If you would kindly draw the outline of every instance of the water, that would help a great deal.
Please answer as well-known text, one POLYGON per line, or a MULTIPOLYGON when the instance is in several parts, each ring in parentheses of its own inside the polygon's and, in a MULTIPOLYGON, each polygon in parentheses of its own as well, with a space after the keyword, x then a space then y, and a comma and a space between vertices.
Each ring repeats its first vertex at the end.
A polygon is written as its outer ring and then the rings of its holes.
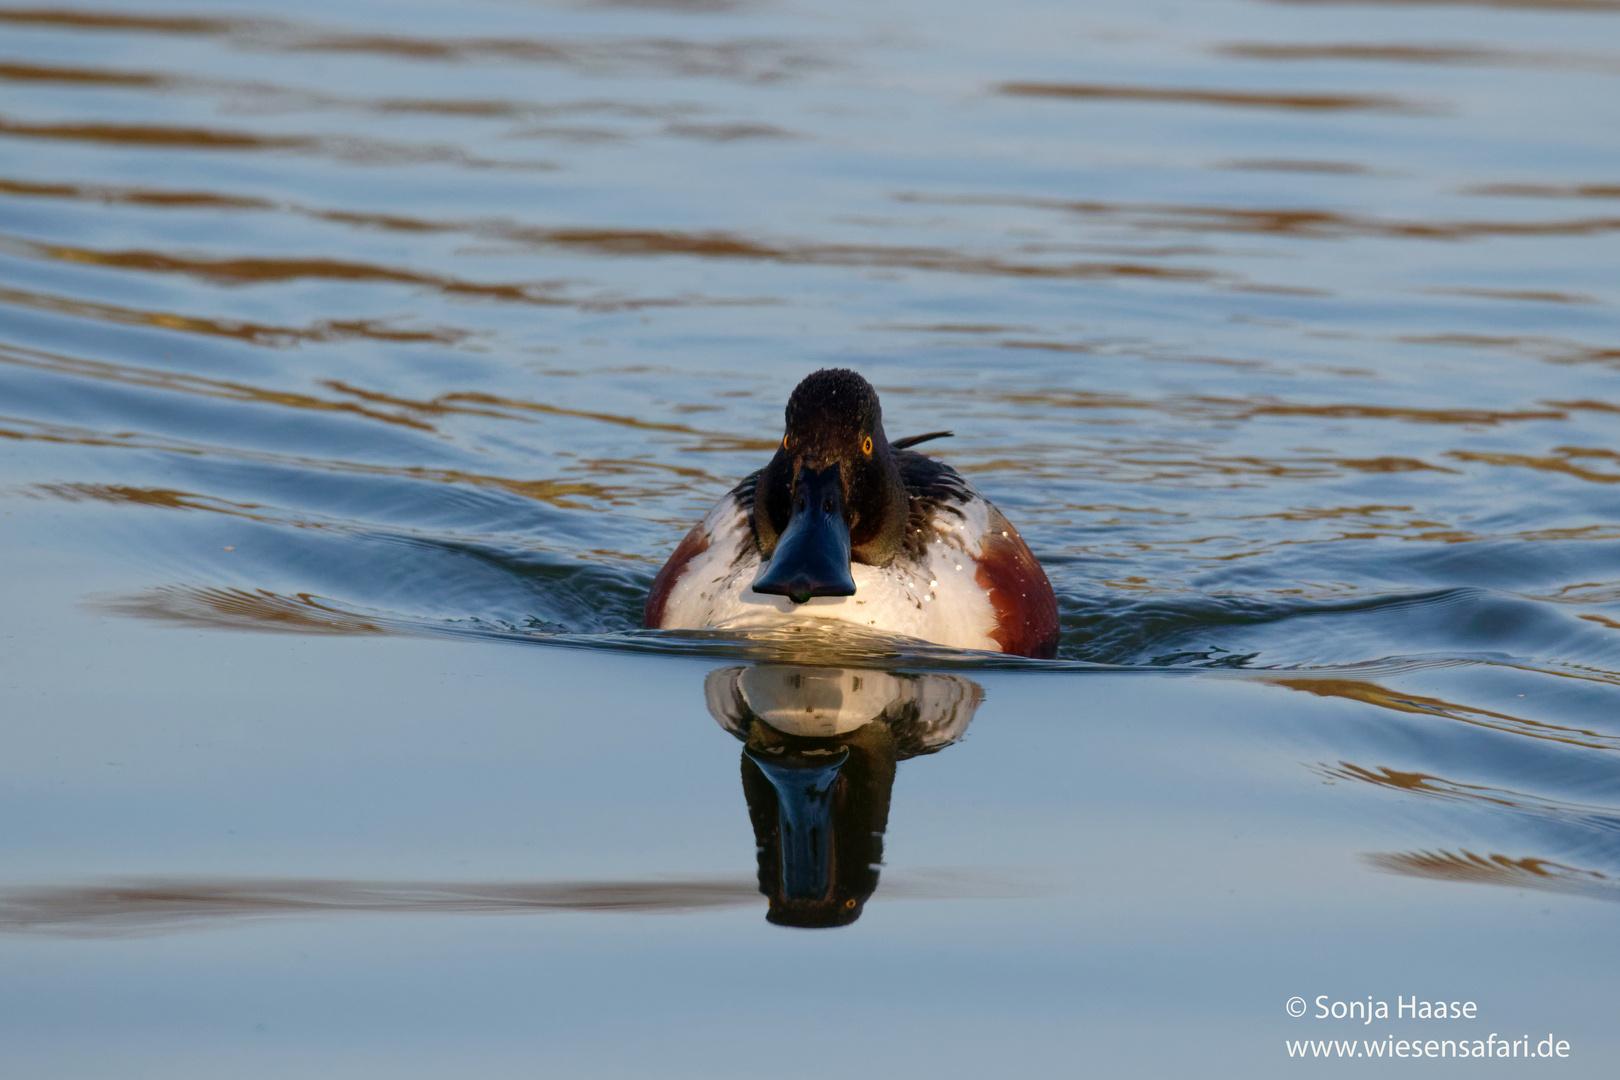
POLYGON ((7 1041, 38 1075, 324 1071, 589 1075, 819 1073, 829 1062, 793 1038, 807 1017, 840 1031, 835 1058, 905 1076, 1072 1071, 1078 1055, 1117 1075, 1292 1073, 1282 1039, 1448 1033, 1444 1025, 1343 1026, 1284 1014, 1287 997, 1473 996, 1490 1030, 1557 1031, 1575 1047, 1565 1074, 1612 1073, 1612 1026, 1620 678, 1620 275, 1620 5, 1601 0, 1016 4, 350 2, 0 7, 0 396, 6 860, 0 894, 7 1041), (951 428, 930 447, 1003 507, 1048 569, 1063 612, 1059 661, 1037 664, 873 640, 855 649, 638 630, 647 584, 687 527, 772 450, 791 386, 822 365, 855 366, 880 389, 891 436, 951 428), (824 715, 886 718, 835 734, 751 727, 714 687, 795 674, 808 662, 824 715), (765 892, 816 888, 828 872, 845 926, 811 933, 768 924, 765 892), (775 758, 805 767, 843 754, 833 804, 773 802, 775 758), (848 867, 801 834, 794 870, 770 841, 784 816, 829 830, 848 867))

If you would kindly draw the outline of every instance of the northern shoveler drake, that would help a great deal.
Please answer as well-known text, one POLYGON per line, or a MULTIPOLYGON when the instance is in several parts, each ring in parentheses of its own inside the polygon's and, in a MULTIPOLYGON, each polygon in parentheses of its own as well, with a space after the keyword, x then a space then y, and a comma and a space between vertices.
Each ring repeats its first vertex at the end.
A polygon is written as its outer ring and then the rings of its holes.
POLYGON ((785 410, 786 432, 771 462, 739 483, 690 531, 654 579, 643 616, 646 628, 756 630, 809 620, 834 620, 953 647, 1047 658, 1055 656, 1059 622, 1055 595, 1043 570, 1011 523, 951 467, 907 448, 950 432, 935 432, 890 442, 885 435, 877 393, 859 373, 827 368, 807 376, 793 392, 785 410))

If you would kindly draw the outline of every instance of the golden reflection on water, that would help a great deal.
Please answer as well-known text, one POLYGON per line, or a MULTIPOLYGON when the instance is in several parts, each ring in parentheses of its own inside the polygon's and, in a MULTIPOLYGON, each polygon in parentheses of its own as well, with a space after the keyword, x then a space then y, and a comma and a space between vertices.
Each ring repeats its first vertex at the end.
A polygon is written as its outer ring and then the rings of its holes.
MULTIPOLYGON (((688 425, 647 421, 615 413, 567 408, 538 401, 509 398, 476 391, 451 391, 427 401, 358 388, 338 380, 324 380, 323 385, 343 396, 396 407, 398 411, 388 412, 347 400, 335 400, 165 370, 91 360, 27 349, 0 346, 0 361, 71 376, 234 401, 328 412, 338 412, 431 432, 436 429, 423 416, 467 415, 532 423, 531 414, 587 421, 631 429, 693 436, 698 450, 772 450, 775 440, 745 438, 697 429, 688 425)), ((706 476, 701 470, 688 466, 672 469, 678 475, 690 477, 706 476)), ((481 477, 504 485, 537 483, 481 477)), ((400 475, 416 475, 420 470, 406 469, 400 475)))
POLYGON ((1387 688, 1374 682, 1341 678, 1272 678, 1264 679, 1274 685, 1319 696, 1347 699, 1402 713, 1434 716, 1511 734, 1598 750, 1620 750, 1620 735, 1515 716, 1505 712, 1387 688))
POLYGON ((199 258, 136 250, 104 251, 61 245, 42 245, 14 238, 0 238, 0 244, 33 257, 111 268, 162 274, 184 274, 217 284, 258 284, 307 280, 425 286, 444 293, 537 304, 555 304, 563 302, 550 294, 552 286, 521 283, 481 283, 331 257, 295 258, 248 257, 244 258, 199 258))
POLYGON ((1454 451, 1449 456, 1461 461, 1478 462, 1501 466, 1526 468, 1559 473, 1572 476, 1585 481, 1604 484, 1620 482, 1620 472, 1604 472, 1575 463, 1579 460, 1591 460, 1607 462, 1620 462, 1620 454, 1606 448, 1558 447, 1548 456, 1470 451, 1454 451))
POLYGON ((377 320, 318 320, 305 327, 280 326, 225 319, 199 317, 164 311, 151 311, 7 287, 0 287, 0 303, 106 322, 230 338, 266 347, 287 347, 300 343, 338 342, 354 338, 390 342, 431 342, 450 345, 467 340, 472 332, 448 327, 417 329, 392 326, 377 320))
POLYGON ((324 30, 308 23, 276 18, 173 17, 63 9, 0 9, 0 24, 195 37, 213 37, 243 51, 348 54, 440 63, 472 64, 494 62, 566 65, 593 74, 642 74, 724 78, 746 83, 770 83, 798 77, 828 66, 830 58, 812 42, 754 37, 714 42, 671 37, 557 38, 413 36, 402 33, 347 33, 324 30))
POLYGON ((1491 299, 1526 301, 1534 303, 1584 304, 1599 305, 1602 301, 1590 295, 1550 290, 1531 290, 1497 289, 1477 287, 1446 287, 1424 290, 1439 295, 1450 295, 1491 299))
POLYGON ((0 22, 32 26, 61 26, 73 28, 124 30, 183 35, 202 35, 221 34, 262 25, 260 21, 240 19, 233 20, 192 16, 159 16, 63 8, 0 8, 0 22))
MULTIPOLYGON (((1404 220, 1319 207, 1265 207, 1050 199, 1026 196, 965 195, 953 196, 906 193, 902 200, 928 204, 971 206, 1014 206, 1058 211, 1117 222, 1145 231, 1182 231, 1285 236, 1298 238, 1336 240, 1355 238, 1455 241, 1500 237, 1596 236, 1620 230, 1620 216, 1602 216, 1555 220, 1404 220)), ((1325 170, 1289 168, 1283 171, 1360 171, 1333 166, 1325 170)))
POLYGON ((1228 107, 1298 110, 1313 112, 1361 111, 1416 114, 1436 111, 1434 106, 1387 95, 1336 93, 1292 93, 1072 83, 1008 82, 998 86, 999 93, 1016 96, 1079 100, 1109 100, 1177 104, 1195 104, 1228 107))
MULTIPOLYGON (((0 438, 181 454, 283 465, 340 475, 385 476, 429 482, 500 490, 570 510, 596 510, 643 495, 663 494, 655 490, 592 484, 587 482, 507 478, 453 470, 392 466, 249 451, 231 447, 150 438, 134 433, 107 434, 61 425, 20 425, 12 428, 0 426, 0 438)), ((66 498, 104 498, 125 501, 115 494, 121 486, 89 485, 39 485, 34 492, 66 498)), ((215 499, 207 508, 218 509, 221 504, 215 499)))
POLYGON ((1589 70, 1604 72, 1620 72, 1620 56, 1597 53, 1493 48, 1466 46, 1348 43, 1295 43, 1243 42, 1225 44, 1215 49, 1219 54, 1238 58, 1279 61, 1366 61, 1424 65, 1470 65, 1589 70))
POLYGON ((1602 873, 1531 856, 1516 858, 1501 854, 1482 855, 1466 850, 1454 852, 1442 850, 1392 853, 1374 853, 1363 856, 1368 863, 1387 872, 1442 881, 1493 885, 1579 895, 1601 900, 1620 901, 1620 881, 1602 873))
POLYGON ((321 145, 318 140, 296 136, 270 136, 214 129, 145 124, 81 123, 31 124, 0 117, 0 135, 16 138, 36 138, 114 144, 136 144, 156 147, 194 150, 207 149, 235 151, 261 150, 312 149, 321 145))
POLYGON ((138 594, 92 599, 91 607, 98 611, 146 620, 205 629, 300 634, 364 636, 413 633, 413 628, 381 619, 368 618, 332 607, 328 600, 306 593, 283 595, 266 590, 176 585, 161 587, 138 594))
POLYGON ((0 194, 9 196, 83 200, 107 204, 125 204, 141 206, 182 208, 187 207, 238 210, 276 210, 280 204, 267 199, 198 191, 144 189, 90 184, 33 182, 11 178, 0 178, 0 194))
POLYGON ((43 82, 57 82, 105 86, 136 87, 153 87, 165 85, 167 80, 162 76, 143 73, 110 71, 102 69, 75 68, 0 61, 0 81, 43 82))
POLYGON ((1380 788, 1468 804, 1482 804, 1529 813, 1547 820, 1576 820, 1600 817, 1615 821, 1615 810, 1610 807, 1551 799, 1487 785, 1463 783, 1422 772, 1397 770, 1387 767, 1368 768, 1342 761, 1335 766, 1319 765, 1313 771, 1330 779, 1367 783, 1380 788))
POLYGON ((758 904, 758 894, 747 879, 707 878, 644 881, 516 882, 404 882, 327 879, 151 878, 97 885, 22 888, 0 891, 0 933, 84 937, 142 936, 217 927, 245 920, 323 917, 346 914, 455 915, 503 915, 574 911, 621 912, 683 912, 758 904))
MULTIPOLYGON (((741 877, 697 876, 630 881, 405 881, 298 878, 151 877, 87 884, 0 889, 0 934, 87 938, 136 937, 221 928, 247 921, 363 915, 532 915, 569 912, 673 914, 762 905, 756 880, 741 877)), ((1007 874, 946 869, 893 873, 882 894, 895 900, 1012 899, 1046 895, 1047 884, 1007 874)))
POLYGON ((1465 194, 1495 196, 1565 199, 1575 198, 1620 199, 1620 184, 1577 184, 1567 185, 1512 183, 1498 183, 1471 186, 1463 189, 1465 194))
MULTIPOLYGON (((1240 283, 1233 275, 1206 269, 1121 261, 1024 262, 942 248, 802 243, 773 243, 720 232, 688 233, 666 230, 598 229, 551 229, 506 225, 465 226, 329 213, 315 215, 326 219, 418 231, 465 231, 486 238, 632 258, 673 256, 819 266, 907 269, 978 276, 1086 280, 1110 279, 1240 283)), ((245 257, 206 258, 140 250, 97 250, 81 246, 45 245, 15 237, 0 237, 0 248, 31 257, 161 274, 183 274, 217 284, 263 284, 307 279, 426 287, 450 297, 465 296, 533 304, 562 306, 577 303, 560 294, 556 283, 481 282, 331 257, 297 258, 245 257)), ((639 306, 691 304, 690 298, 639 300, 639 306)), ((623 301, 592 301, 600 310, 633 305, 623 301)))

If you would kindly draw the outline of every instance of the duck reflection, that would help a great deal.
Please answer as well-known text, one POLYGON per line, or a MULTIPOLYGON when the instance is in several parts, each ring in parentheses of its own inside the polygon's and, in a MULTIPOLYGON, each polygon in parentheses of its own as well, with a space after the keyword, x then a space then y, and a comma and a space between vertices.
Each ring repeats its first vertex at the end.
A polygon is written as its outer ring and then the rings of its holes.
POLYGON ((984 696, 980 685, 960 676, 773 664, 719 669, 709 674, 705 686, 708 708, 717 721, 744 743, 741 765, 743 787, 757 844, 760 891, 769 898, 768 921, 779 925, 821 928, 854 923, 877 886, 896 762, 937 751, 961 738, 984 696))

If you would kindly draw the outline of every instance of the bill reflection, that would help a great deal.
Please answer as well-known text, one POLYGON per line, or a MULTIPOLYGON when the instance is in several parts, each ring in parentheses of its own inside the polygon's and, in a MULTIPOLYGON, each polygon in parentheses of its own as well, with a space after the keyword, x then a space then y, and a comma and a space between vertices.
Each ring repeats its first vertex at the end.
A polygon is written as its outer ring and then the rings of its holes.
POLYGON ((960 676, 773 664, 718 669, 704 683, 708 707, 718 723, 744 743, 741 764, 743 787, 756 840, 760 891, 769 898, 768 920, 778 925, 821 928, 852 924, 877 887, 892 788, 898 761, 938 751, 961 738, 984 697, 980 685, 960 676))

